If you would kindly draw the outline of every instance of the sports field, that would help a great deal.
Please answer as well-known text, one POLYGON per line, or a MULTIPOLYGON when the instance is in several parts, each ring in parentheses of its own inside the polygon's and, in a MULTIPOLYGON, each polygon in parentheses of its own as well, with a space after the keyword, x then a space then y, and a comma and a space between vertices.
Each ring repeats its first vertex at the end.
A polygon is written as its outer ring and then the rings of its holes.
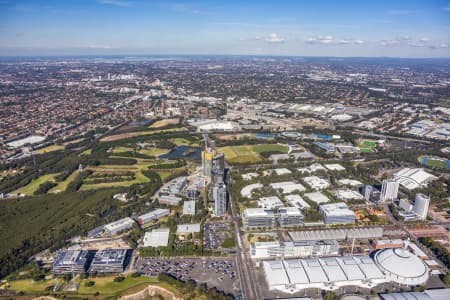
POLYGON ((266 152, 278 152, 287 153, 289 149, 286 145, 272 144, 259 144, 255 145, 249 145, 227 146, 219 148, 219 152, 225 153, 225 158, 228 162, 233 163, 257 163, 262 161, 265 159, 259 154, 266 152))
POLYGON ((418 159, 420 163, 426 166, 433 168, 446 170, 450 170, 450 161, 446 159, 438 157, 426 156, 420 156, 418 159))
POLYGON ((42 154, 46 153, 51 152, 62 150, 65 148, 63 145, 52 145, 36 150, 35 152, 38 154, 42 154))
POLYGON ((29 184, 18 189, 13 192, 13 193, 29 195, 33 195, 33 194, 39 187, 39 186, 47 181, 53 181, 55 180, 55 176, 56 176, 60 173, 51 173, 53 174, 49 174, 43 175, 36 179, 32 180, 29 184))
POLYGON ((377 144, 375 140, 371 140, 365 139, 360 141, 358 147, 359 145, 361 153, 373 153, 375 148, 376 148, 377 144))

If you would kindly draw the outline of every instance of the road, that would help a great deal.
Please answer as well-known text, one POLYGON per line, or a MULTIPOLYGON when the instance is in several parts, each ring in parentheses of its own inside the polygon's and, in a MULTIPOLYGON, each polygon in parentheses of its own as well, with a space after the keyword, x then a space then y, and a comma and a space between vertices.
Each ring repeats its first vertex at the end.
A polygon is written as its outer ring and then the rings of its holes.
POLYGON ((232 218, 234 225, 235 236, 237 241, 237 248, 236 263, 241 284, 243 299, 256 300, 262 299, 260 296, 259 290, 255 274, 256 271, 253 267, 253 263, 250 257, 246 248, 245 249, 245 244, 242 240, 242 235, 240 229, 240 218, 236 211, 234 203, 232 200, 232 194, 230 186, 232 183, 228 181, 228 187, 230 202, 230 206, 232 214, 232 218))

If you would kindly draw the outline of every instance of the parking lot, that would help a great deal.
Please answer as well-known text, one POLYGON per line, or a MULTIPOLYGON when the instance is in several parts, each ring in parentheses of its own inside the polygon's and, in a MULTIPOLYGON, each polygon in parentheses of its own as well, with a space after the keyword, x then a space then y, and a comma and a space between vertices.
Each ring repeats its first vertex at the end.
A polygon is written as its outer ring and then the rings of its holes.
POLYGON ((234 259, 228 258, 167 258, 163 259, 159 258, 139 258, 136 264, 136 270, 137 272, 146 276, 155 277, 161 273, 165 273, 184 281, 192 279, 199 283, 206 283, 208 287, 216 287, 220 290, 230 293, 235 294, 239 291, 239 284, 236 276, 235 263, 234 259))
POLYGON ((229 223, 225 222, 207 222, 204 224, 203 241, 203 248, 208 249, 215 250, 220 248, 225 239, 229 238, 230 228, 229 223))

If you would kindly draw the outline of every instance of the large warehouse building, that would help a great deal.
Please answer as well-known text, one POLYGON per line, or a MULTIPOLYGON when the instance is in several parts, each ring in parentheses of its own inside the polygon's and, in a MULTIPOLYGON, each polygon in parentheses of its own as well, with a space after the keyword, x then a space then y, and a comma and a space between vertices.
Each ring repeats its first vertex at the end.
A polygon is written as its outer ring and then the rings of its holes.
POLYGON ((421 259, 404 249, 384 249, 377 252, 374 258, 367 256, 351 256, 280 260, 264 261, 263 266, 267 282, 271 290, 279 290, 284 292, 293 293, 306 288, 318 288, 322 289, 333 290, 343 286, 353 285, 362 287, 371 288, 379 284, 387 282, 393 282, 406 285, 417 285, 424 284, 428 279, 428 268, 421 259), (408 265, 408 269, 403 267, 408 265))

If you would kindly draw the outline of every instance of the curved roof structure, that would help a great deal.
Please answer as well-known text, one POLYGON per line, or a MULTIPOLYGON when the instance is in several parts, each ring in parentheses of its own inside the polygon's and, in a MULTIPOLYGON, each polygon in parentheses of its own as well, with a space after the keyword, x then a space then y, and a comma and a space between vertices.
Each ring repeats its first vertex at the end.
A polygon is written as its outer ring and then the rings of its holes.
POLYGON ((428 269, 424 262, 419 258, 405 249, 401 248, 397 248, 393 249, 385 249, 376 253, 374 260, 377 265, 386 275, 392 281, 407 285, 419 285, 425 283, 428 279, 428 269))

